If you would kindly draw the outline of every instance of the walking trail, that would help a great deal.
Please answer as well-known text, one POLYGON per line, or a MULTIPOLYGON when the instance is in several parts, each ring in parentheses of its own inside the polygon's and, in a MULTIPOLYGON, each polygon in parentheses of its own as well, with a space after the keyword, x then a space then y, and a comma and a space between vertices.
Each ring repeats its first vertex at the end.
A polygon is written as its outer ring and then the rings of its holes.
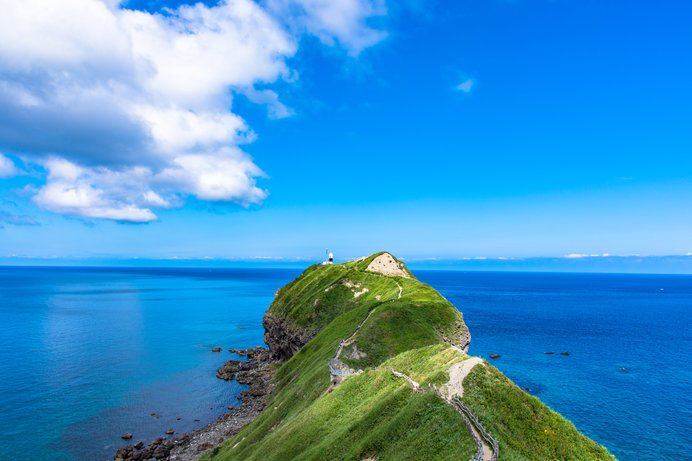
MULTIPOLYGON (((487 433, 473 413, 471 418, 462 410, 461 398, 464 394, 464 379, 476 365, 482 364, 483 360, 478 357, 472 357, 449 367, 449 382, 441 388, 431 387, 433 391, 446 402, 454 407, 464 420, 476 445, 476 453, 470 461, 492 461, 497 460, 498 452, 493 452, 493 448, 487 444, 480 431, 487 433)), ((329 361, 329 370, 334 384, 338 385, 344 378, 362 373, 362 369, 355 370, 342 362, 340 358, 345 346, 351 345, 361 328, 383 302, 374 307, 358 325, 351 335, 340 341, 335 354, 329 361)), ((399 378, 405 379, 415 392, 421 392, 420 384, 404 374, 390 368, 393 375, 399 378)), ((401 299, 403 288, 397 281, 396 285, 400 289, 396 299, 401 299)), ((470 414, 470 408, 465 407, 470 414)), ((459 347, 454 348, 462 352, 459 347)))
MULTIPOLYGON (((488 444, 481 432, 491 438, 475 415, 460 400, 464 393, 463 380, 477 364, 483 364, 482 358, 473 357, 450 366, 450 381, 439 389, 433 386, 432 391, 455 408, 465 421, 477 448, 476 454, 472 457, 470 461, 496 461, 499 454, 497 448, 497 441, 493 439, 495 450, 488 444)), ((361 328, 383 302, 374 307, 360 323, 351 335, 341 340, 333 357, 328 362, 332 381, 336 386, 346 377, 362 373, 363 369, 353 370, 341 361, 340 357, 344 347, 350 345, 361 328)), ((422 392, 419 384, 405 374, 390 368, 393 375, 406 380, 414 392, 422 392)), ((402 298, 403 287, 397 282, 398 291, 398 299, 402 298)), ((459 348, 455 347, 458 351, 463 352, 459 348)))
MULTIPOLYGON (((378 308, 385 303, 381 303, 374 307, 360 323, 351 335, 341 341, 338 346, 335 355, 328 361, 332 381, 338 384, 344 377, 359 374, 364 371, 361 369, 355 370, 349 367, 340 360, 340 358, 343 348, 350 345, 361 328, 378 308)), ((401 299, 403 288, 397 281, 396 283, 399 291, 397 299, 401 299)))
MULTIPOLYGON (((465 420, 475 442, 477 447, 477 453, 470 459, 474 460, 491 461, 498 459, 494 455, 493 448, 487 444, 476 425, 477 418, 473 416, 474 421, 464 412, 456 402, 463 394, 463 380, 475 366, 482 363, 482 359, 474 357, 453 365, 450 369, 450 381, 446 385, 439 389, 432 387, 433 391, 449 404, 453 406, 457 411, 465 420)), ((407 380, 410 387, 416 392, 421 392, 420 385, 407 375, 390 368, 394 376, 407 380)))

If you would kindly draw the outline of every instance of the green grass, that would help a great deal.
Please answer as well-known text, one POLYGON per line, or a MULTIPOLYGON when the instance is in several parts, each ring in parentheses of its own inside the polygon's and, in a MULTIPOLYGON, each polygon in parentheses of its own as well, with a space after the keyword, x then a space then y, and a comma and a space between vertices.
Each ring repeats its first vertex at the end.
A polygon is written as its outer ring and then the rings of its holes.
POLYGON ((463 323, 463 318, 459 311, 433 289, 427 285, 403 279, 401 282, 404 287, 402 298, 381 304, 361 329, 354 343, 360 352, 365 352, 368 356, 358 359, 349 359, 353 346, 345 348, 342 361, 353 368, 373 367, 394 356, 411 349, 416 349, 427 345, 441 343, 446 338, 458 344, 461 336, 468 331, 463 323))
POLYGON ((463 399, 500 443, 500 460, 532 460, 539 459, 562 460, 614 460, 613 456, 608 453, 606 449, 578 432, 573 424, 543 404, 539 399, 524 392, 495 368, 486 363, 486 367, 476 366, 463 382, 465 391, 463 399))
POLYGON ((475 448, 462 419, 450 406, 433 394, 414 393, 405 381, 395 377, 387 370, 379 369, 370 371, 349 378, 332 392, 315 401, 303 411, 291 418, 281 421, 260 440, 238 437, 231 439, 214 459, 223 460, 287 460, 362 459, 371 456, 381 460, 420 459, 469 459, 475 448))
POLYGON ((454 364, 468 358, 468 356, 444 344, 435 345, 411 350, 396 356, 382 364, 382 368, 391 368, 397 371, 405 374, 422 386, 426 386, 429 384, 441 385, 449 382, 449 375, 448 370, 454 364))
POLYGON ((267 311, 271 314, 285 319, 294 326, 315 332, 319 331, 340 315, 355 308, 367 305, 372 306, 396 298, 398 294, 397 278, 384 277, 364 271, 360 264, 348 263, 344 264, 323 266, 313 265, 294 281, 279 290, 276 298, 267 311), (356 298, 354 294, 364 288, 369 288, 367 292, 356 298), (349 287, 345 284, 360 285, 360 288, 349 287))

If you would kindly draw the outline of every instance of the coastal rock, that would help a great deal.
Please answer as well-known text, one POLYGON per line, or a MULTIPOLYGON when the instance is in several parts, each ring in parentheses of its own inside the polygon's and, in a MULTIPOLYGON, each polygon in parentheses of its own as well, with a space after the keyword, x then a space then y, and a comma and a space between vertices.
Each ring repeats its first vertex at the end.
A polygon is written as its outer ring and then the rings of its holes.
POLYGON ((140 450, 144 448, 145 446, 145 444, 141 441, 140 441, 134 445, 134 447, 136 450, 140 450))
POLYGON ((160 445, 155 449, 152 456, 158 459, 163 459, 167 457, 171 449, 164 445, 160 445))
POLYGON ((133 435, 132 433, 126 433, 121 436, 121 438, 127 440, 132 439, 133 435))
POLYGON ((216 347, 211 349, 212 352, 221 352, 222 350, 222 348, 220 347, 216 347))
POLYGON ((495 359, 500 357, 500 355, 498 354, 490 354, 490 356, 488 356, 492 359, 495 359))
POLYGON ((551 355, 555 353, 551 351, 547 351, 543 353, 549 355, 551 355))
POLYGON ((213 448, 214 445, 208 442, 204 442, 197 446, 197 447, 196 451, 200 452, 213 448))
POLYGON ((561 352, 560 355, 568 356, 571 355, 569 352, 561 352))
POLYGON ((118 449, 114 457, 114 461, 123 461, 131 459, 131 455, 133 451, 133 449, 132 445, 127 445, 129 446, 122 447, 118 449))
POLYGON ((174 434, 174 429, 170 429, 165 432, 165 433, 169 435, 174 434))

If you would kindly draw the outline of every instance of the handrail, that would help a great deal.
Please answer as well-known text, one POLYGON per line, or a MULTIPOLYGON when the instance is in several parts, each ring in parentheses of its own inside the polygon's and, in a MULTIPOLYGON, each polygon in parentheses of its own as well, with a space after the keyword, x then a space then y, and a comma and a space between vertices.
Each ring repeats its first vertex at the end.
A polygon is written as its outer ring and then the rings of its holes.
POLYGON ((492 461, 497 461, 499 454, 499 441, 493 437, 491 433, 487 431, 481 422, 468 406, 457 397, 452 400, 456 407, 466 415, 474 424, 478 431, 488 444, 491 445, 493 450, 492 461))

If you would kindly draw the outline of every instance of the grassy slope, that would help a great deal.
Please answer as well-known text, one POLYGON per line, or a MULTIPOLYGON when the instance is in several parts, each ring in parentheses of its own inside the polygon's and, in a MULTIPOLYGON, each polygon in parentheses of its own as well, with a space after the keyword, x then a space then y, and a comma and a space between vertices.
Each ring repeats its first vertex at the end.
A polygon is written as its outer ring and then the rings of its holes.
POLYGON ((614 459, 605 448, 579 433, 573 424, 543 404, 538 398, 528 395, 503 375, 500 371, 486 363, 485 367, 476 366, 464 381, 465 393, 463 399, 500 443, 500 460, 548 459, 553 460, 610 460, 614 459))
POLYGON ((379 253, 364 260, 326 266, 316 265, 311 266, 295 280, 279 290, 276 298, 267 311, 271 314, 286 319, 294 326, 310 330, 319 331, 339 315, 357 307, 367 305, 375 305, 390 299, 395 299, 398 293, 397 280, 404 280, 397 277, 384 277, 364 271, 367 266, 379 253), (360 289, 344 285, 345 281, 367 287, 369 291, 354 299, 354 293, 360 289), (379 301, 376 296, 380 295, 379 301))
MULTIPOLYGON (((467 356, 443 343, 443 337, 458 336, 463 320, 457 310, 434 290, 413 278, 385 277, 364 272, 368 264, 377 254, 365 260, 318 268, 313 266, 293 282, 280 290, 269 312, 290 320, 294 325, 321 331, 277 371, 275 388, 267 402, 267 409, 253 422, 214 451, 214 460, 278 459, 361 459, 371 456, 383 459, 469 459, 473 451, 473 444, 461 417, 438 397, 430 393, 413 393, 405 381, 392 375, 389 368, 406 373, 421 384, 448 382, 448 367, 467 356), (359 350, 368 353, 363 359, 343 361, 356 368, 372 367, 363 374, 351 377, 332 391, 327 363, 342 338, 348 337, 375 306, 375 312, 361 330, 355 342, 359 350), (364 287, 370 290, 356 299, 352 294, 364 287), (397 300, 398 282, 404 289, 402 298, 397 300), (359 288, 345 286, 343 280, 360 284, 359 288)), ((558 459, 582 459, 585 447, 606 457, 607 452, 579 434, 570 423, 515 386, 490 366, 490 380, 475 367, 466 400, 490 430, 501 437, 501 459, 546 459, 530 453, 559 453, 558 459), (555 437, 547 438, 540 435, 546 421, 554 425, 555 437), (542 416, 534 422, 522 409, 527 406, 542 416), (514 422, 500 428, 505 417, 514 422)))

